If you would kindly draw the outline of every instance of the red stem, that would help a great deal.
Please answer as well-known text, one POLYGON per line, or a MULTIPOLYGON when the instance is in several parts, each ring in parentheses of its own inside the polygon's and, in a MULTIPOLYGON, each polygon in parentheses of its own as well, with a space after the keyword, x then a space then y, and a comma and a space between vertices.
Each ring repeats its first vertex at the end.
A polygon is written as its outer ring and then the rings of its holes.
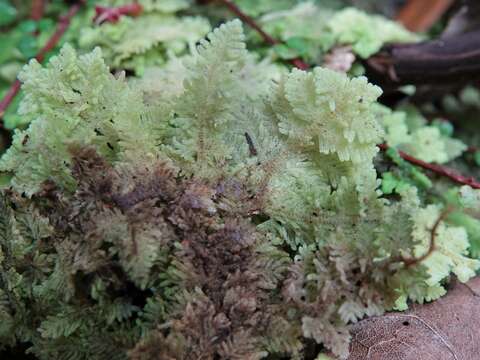
POLYGON ((32 3, 31 12, 31 16, 30 16, 32 20, 37 21, 41 20, 43 16, 44 12, 44 8, 45 4, 44 0, 33 0, 32 3))
POLYGON ((220 2, 224 4, 229 10, 237 16, 244 22, 256 31, 257 31, 267 44, 271 45, 275 45, 279 43, 279 41, 275 39, 268 34, 250 17, 244 13, 242 11, 239 7, 229 0, 220 0, 220 2))
MULTIPOLYGON (((260 33, 259 34, 267 44, 272 45, 272 46, 280 43, 281 42, 272 37, 261 28, 255 21, 255 20, 246 14, 233 2, 229 0, 219 0, 222 4, 226 6, 229 10, 237 16, 245 23, 257 32, 260 33)), ((289 61, 294 65, 294 66, 302 70, 307 70, 310 66, 300 59, 296 58, 289 61)))
POLYGON ((58 24, 57 28, 55 32, 41 49, 35 58, 41 63, 44 59, 46 54, 53 49, 57 45, 61 38, 68 28, 70 24, 71 20, 78 12, 85 1, 81 1, 73 5, 72 5, 67 13, 59 18, 58 24))
MULTIPOLYGON (((84 0, 71 6, 69 10, 65 15, 60 17, 59 19, 57 28, 55 32, 34 58, 41 63, 44 59, 46 54, 56 46, 63 35, 68 28, 72 19, 80 9, 85 2, 84 0)), ((7 93, 4 97, 0 102, 0 118, 3 116, 8 107, 14 99, 20 90, 21 84, 18 78, 11 86, 7 93)))
MULTIPOLYGON (((469 186, 475 189, 480 189, 480 183, 472 177, 467 177, 450 168, 441 165, 429 163, 416 158, 402 151, 398 151, 400 157, 409 162, 444 177, 446 177, 456 183, 469 186)), ((389 150, 389 146, 386 144, 379 144, 378 147, 383 151, 389 150)))
MULTIPOLYGON (((0 119, 2 118, 6 110, 17 94, 19 92, 21 85, 20 81, 17 78, 14 83, 11 86, 8 91, 0 102, 0 119)), ((3 122, 0 121, 0 127, 3 127, 3 122)))
POLYGON ((434 251, 436 246, 436 242, 437 230, 441 222, 451 213, 452 209, 446 207, 442 212, 435 222, 430 232, 430 238, 429 247, 425 253, 419 257, 407 258, 402 257, 402 260, 407 267, 411 267, 412 266, 420 263, 427 259, 434 251))
POLYGON ((116 7, 112 7, 96 6, 95 9, 96 14, 93 19, 94 23, 98 25, 107 22, 116 23, 122 16, 126 15, 133 16, 137 16, 141 14, 143 10, 143 8, 140 3, 134 2, 135 3, 127 4, 122 6, 116 7))

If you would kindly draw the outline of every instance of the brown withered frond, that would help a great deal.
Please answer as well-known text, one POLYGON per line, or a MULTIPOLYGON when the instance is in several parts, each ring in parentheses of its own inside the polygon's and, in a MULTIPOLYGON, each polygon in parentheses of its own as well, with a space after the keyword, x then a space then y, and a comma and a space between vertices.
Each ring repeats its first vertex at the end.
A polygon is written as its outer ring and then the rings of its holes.
POLYGON ((61 257, 62 271, 58 276, 63 276, 75 297, 90 305, 120 301, 136 308, 147 335, 129 353, 131 359, 260 359, 273 342, 268 340, 269 332, 278 324, 288 323, 281 315, 280 293, 271 291, 286 273, 288 256, 276 248, 265 247, 264 235, 259 233, 251 222, 249 211, 255 200, 238 180, 222 179, 215 183, 194 179, 183 179, 165 163, 160 161, 135 165, 119 164, 112 166, 92 148, 72 147, 72 175, 78 185, 74 194, 68 194, 45 184, 45 194, 38 206, 56 228, 58 236, 54 240, 54 247, 61 257), (146 312, 163 309, 146 320, 146 312))

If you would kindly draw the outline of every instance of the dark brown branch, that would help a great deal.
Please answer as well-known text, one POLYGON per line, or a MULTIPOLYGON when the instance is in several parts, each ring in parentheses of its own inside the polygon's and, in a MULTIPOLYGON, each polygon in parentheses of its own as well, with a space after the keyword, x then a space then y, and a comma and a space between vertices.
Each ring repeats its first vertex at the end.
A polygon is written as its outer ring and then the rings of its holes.
POLYGON ((383 50, 366 60, 367 76, 381 85, 388 88, 409 84, 420 85, 465 84, 480 79, 480 29, 444 39, 440 39, 413 44, 399 44, 387 46, 383 50))
MULTIPOLYGON (((39 63, 43 61, 47 53, 53 49, 56 46, 63 35, 68 28, 72 19, 80 9, 85 2, 86 1, 80 1, 72 5, 69 10, 65 15, 60 17, 58 23, 57 28, 55 32, 41 49, 35 57, 39 63)), ((0 102, 0 118, 3 116, 8 107, 14 99, 20 90, 21 84, 17 79, 11 86, 7 93, 4 97, 0 102)))
MULTIPOLYGON (((217 0, 221 3, 228 8, 231 12, 237 16, 246 24, 256 31, 262 38, 266 43, 272 46, 280 43, 281 42, 272 37, 267 33, 257 24, 255 20, 243 12, 233 1, 227 0, 217 0)), ((298 68, 302 70, 306 70, 310 67, 304 61, 298 58, 290 60, 291 64, 298 68)))
MULTIPOLYGON (((402 151, 398 151, 400 157, 409 162, 415 165, 419 166, 436 174, 440 176, 446 177, 458 184, 467 185, 475 189, 480 189, 480 183, 475 178, 471 177, 467 177, 450 168, 441 165, 429 163, 416 158, 402 151)), ((389 146, 386 144, 379 144, 378 147, 383 151, 388 150, 389 146)))

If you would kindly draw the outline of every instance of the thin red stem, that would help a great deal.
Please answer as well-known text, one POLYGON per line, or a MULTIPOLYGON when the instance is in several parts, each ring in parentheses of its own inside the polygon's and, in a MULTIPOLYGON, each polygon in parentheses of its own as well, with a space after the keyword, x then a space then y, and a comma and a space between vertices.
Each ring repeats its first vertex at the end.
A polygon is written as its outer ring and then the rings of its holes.
POLYGON ((77 13, 80 9, 84 2, 85 1, 80 2, 75 4, 71 6, 69 10, 65 15, 60 17, 59 19, 57 28, 55 32, 41 49, 35 58, 41 63, 44 59, 46 54, 53 49, 57 45, 61 38, 68 28, 72 19, 77 13))
POLYGON ((265 32, 255 21, 255 20, 244 13, 242 11, 236 4, 229 0, 220 0, 220 2, 224 4, 229 10, 237 16, 245 23, 258 32, 267 44, 271 45, 275 45, 279 43, 279 41, 275 39, 265 32))
POLYGON ((44 0, 32 0, 31 12, 31 16, 30 16, 32 20, 37 21, 41 20, 43 17, 44 12, 45 2, 44 0))
MULTIPOLYGON (((2 117, 6 109, 13 100, 19 91, 21 86, 20 80, 16 79, 7 92, 4 97, 0 102, 0 118, 2 117)), ((32 3, 30 17, 33 20, 38 21, 43 18, 44 10, 45 5, 44 0, 33 0, 32 3)), ((3 125, 0 121, 0 127, 3 125)), ((37 31, 34 35, 38 35, 37 31)))
MULTIPOLYGON (((444 177, 446 177, 456 183, 469 186, 475 189, 480 189, 480 183, 474 178, 465 176, 450 168, 441 165, 429 163, 422 160, 416 158, 402 151, 398 151, 400 157, 409 162, 444 177)), ((379 144, 378 147, 383 151, 388 150, 389 146, 386 144, 379 144)))
POLYGON ((116 7, 112 7, 96 6, 95 11, 96 13, 93 20, 97 25, 107 22, 116 23, 123 15, 136 16, 141 15, 143 8, 140 3, 134 2, 135 3, 128 4, 121 6, 116 7))
POLYGON ((429 247, 425 253, 419 257, 405 258, 402 257, 402 260, 407 267, 411 267, 412 266, 420 263, 427 259, 434 251, 436 246, 436 241, 437 231, 440 224, 450 213, 453 209, 447 208, 442 211, 442 212, 438 218, 435 222, 430 232, 430 238, 429 247))
MULTIPOLYGON (((281 42, 271 36, 262 29, 259 24, 257 24, 255 20, 243 12, 233 1, 227 0, 219 0, 219 2, 226 6, 230 11, 241 19, 245 23, 257 32, 263 39, 267 44, 272 45, 280 44, 281 42)), ((302 70, 306 70, 309 69, 309 65, 299 58, 296 58, 289 61, 294 65, 294 66, 302 70)))
MULTIPOLYGON (((69 11, 63 16, 59 18, 57 29, 44 46, 43 46, 35 57, 39 63, 43 61, 47 53, 51 50, 56 46, 63 35, 68 28, 70 24, 71 20, 81 8, 85 1, 80 1, 70 7, 69 11)), ((20 90, 21 84, 19 80, 16 80, 11 86, 7 93, 4 97, 0 102, 0 118, 3 116, 8 107, 14 99, 20 90)))
MULTIPOLYGON (((17 94, 19 92, 21 85, 20 81, 17 78, 14 83, 11 86, 8 91, 0 102, 0 119, 2 118, 6 110, 17 94)), ((2 127, 4 122, 0 122, 0 127, 2 127)))

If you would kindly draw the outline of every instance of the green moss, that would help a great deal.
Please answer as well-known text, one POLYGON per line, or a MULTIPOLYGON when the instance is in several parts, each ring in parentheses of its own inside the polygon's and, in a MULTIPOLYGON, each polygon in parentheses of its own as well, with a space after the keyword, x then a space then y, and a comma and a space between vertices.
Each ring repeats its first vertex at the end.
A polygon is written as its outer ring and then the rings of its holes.
POLYGON ((32 119, 28 129, 16 132, 12 146, 0 161, 0 169, 12 176, 9 189, 3 190, 0 207, 0 345, 4 347, 26 342, 38 359, 183 359, 204 357, 210 359, 303 357, 302 348, 311 338, 344 359, 348 356, 349 324, 392 308, 405 309, 409 300, 424 302, 440 297, 445 291, 442 284, 451 273, 466 282, 480 265, 468 256, 468 229, 439 221, 436 250, 423 261, 414 261, 428 250, 432 228, 443 212, 441 203, 422 205, 414 186, 384 176, 384 189, 396 190, 397 199, 384 199, 374 165, 378 143, 386 140, 376 102, 381 90, 362 77, 354 78, 322 68, 285 73, 266 63, 257 65, 247 51, 241 23, 236 19, 211 32, 181 64, 170 63, 152 82, 147 79, 126 82, 123 75, 112 75, 99 50, 80 56, 68 45, 44 67, 33 60, 21 74, 25 96, 20 105, 21 114, 32 119))

